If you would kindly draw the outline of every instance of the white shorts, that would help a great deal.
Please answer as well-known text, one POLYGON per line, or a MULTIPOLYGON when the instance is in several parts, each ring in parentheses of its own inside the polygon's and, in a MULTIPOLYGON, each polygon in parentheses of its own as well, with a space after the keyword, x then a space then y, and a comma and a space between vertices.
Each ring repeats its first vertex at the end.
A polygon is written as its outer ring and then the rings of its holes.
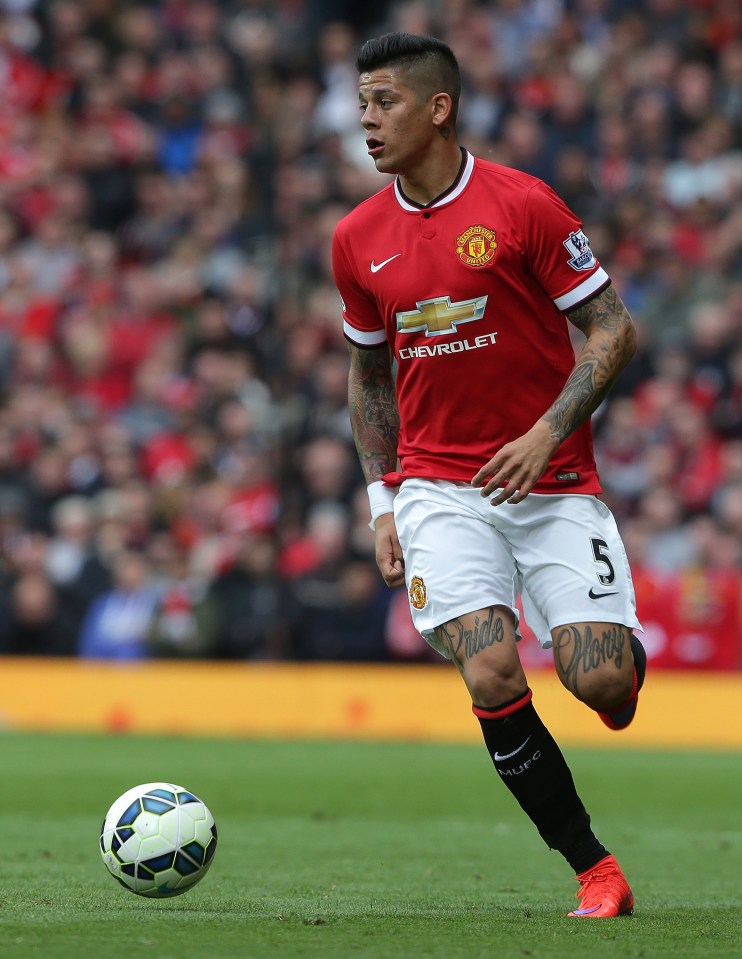
POLYGON ((641 629, 636 613, 634 589, 627 557, 612 513, 596 496, 580 494, 530 494, 520 503, 491 506, 488 498, 467 484, 436 480, 405 479, 394 501, 395 522, 405 560, 405 577, 414 624, 429 644, 445 655, 433 636, 435 628, 466 613, 496 605, 510 607, 518 623, 517 597, 520 593, 525 620, 546 649, 552 645, 551 630, 562 625, 581 622, 609 622, 641 629))

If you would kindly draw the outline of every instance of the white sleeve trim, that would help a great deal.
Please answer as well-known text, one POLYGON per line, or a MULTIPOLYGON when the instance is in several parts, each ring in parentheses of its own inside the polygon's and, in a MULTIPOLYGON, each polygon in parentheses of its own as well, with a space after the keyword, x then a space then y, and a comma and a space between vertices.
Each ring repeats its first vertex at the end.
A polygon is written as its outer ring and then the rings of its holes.
POLYGON ((601 266, 582 283, 568 292, 558 297, 553 300, 558 309, 564 312, 585 300, 608 282, 610 278, 603 268, 601 266))
POLYGON ((363 346, 373 346, 382 344, 387 341, 387 334, 385 328, 370 332, 363 332, 350 325, 347 320, 343 320, 343 327, 346 336, 350 341, 363 346))

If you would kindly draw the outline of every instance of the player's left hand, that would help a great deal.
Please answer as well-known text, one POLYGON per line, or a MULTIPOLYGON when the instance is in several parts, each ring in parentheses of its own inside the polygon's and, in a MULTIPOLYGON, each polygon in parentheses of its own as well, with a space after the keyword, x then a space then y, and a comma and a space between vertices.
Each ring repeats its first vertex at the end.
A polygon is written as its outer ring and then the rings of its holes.
POLYGON ((376 562, 388 587, 393 588, 403 585, 405 581, 403 554, 396 529, 393 511, 377 517, 375 523, 375 544, 376 562))
POLYGON ((494 507, 506 501, 513 504, 523 501, 545 470, 553 454, 559 446, 559 441, 551 436, 550 424, 540 419, 529 431, 501 448, 478 472, 471 481, 472 486, 481 488, 481 496, 486 497, 500 489, 490 502, 494 507))

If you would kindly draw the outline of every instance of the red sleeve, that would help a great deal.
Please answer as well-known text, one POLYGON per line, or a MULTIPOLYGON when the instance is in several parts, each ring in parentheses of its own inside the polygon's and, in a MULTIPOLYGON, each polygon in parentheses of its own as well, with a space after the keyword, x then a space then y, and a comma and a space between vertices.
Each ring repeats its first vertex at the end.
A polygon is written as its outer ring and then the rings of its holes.
POLYGON ((359 283, 354 272, 348 253, 349 239, 344 228, 345 224, 341 221, 333 237, 332 252, 333 268, 336 284, 342 301, 343 311, 343 327, 346 338, 356 346, 369 347, 380 345, 387 341, 387 333, 382 319, 375 304, 359 283))
POLYGON ((579 220, 546 184, 539 183, 528 192, 525 205, 526 248, 531 273, 560 310, 565 312, 590 299, 611 281, 592 252, 579 220))

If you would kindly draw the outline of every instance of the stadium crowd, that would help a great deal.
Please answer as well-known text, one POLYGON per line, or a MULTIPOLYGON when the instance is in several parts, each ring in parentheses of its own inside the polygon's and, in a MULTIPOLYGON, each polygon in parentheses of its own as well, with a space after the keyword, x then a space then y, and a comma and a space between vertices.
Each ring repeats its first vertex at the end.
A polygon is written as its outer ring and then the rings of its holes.
POLYGON ((419 0, 362 4, 340 0, 134 0, 2 0, 0 22, 0 652, 122 658, 157 656, 244 659, 424 659, 430 654, 412 630, 404 591, 388 594, 375 567, 366 493, 355 455, 346 410, 347 355, 330 264, 330 238, 338 218, 385 183, 366 155, 357 110, 355 55, 363 38, 392 28, 439 35, 453 46, 465 78, 459 135, 472 152, 544 178, 577 213, 641 330, 641 351, 595 419, 596 448, 606 499, 617 515, 633 566, 669 573, 694 567, 742 571, 742 7, 738 0, 419 0))

